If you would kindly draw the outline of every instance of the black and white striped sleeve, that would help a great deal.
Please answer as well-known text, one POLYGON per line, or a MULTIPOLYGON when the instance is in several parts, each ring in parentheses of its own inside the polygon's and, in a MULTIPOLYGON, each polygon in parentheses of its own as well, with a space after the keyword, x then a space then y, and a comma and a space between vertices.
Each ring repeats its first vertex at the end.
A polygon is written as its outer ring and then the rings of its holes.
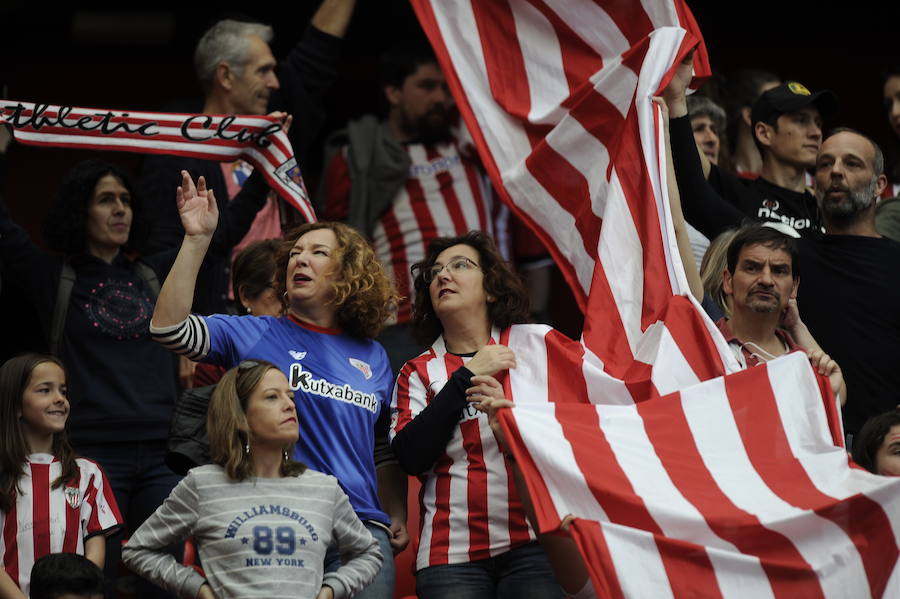
POLYGON ((150 329, 151 337, 171 351, 184 355, 192 360, 199 360, 205 358, 210 353, 210 336, 208 326, 203 318, 192 313, 185 320, 178 324, 164 327, 156 327, 151 324, 150 329))

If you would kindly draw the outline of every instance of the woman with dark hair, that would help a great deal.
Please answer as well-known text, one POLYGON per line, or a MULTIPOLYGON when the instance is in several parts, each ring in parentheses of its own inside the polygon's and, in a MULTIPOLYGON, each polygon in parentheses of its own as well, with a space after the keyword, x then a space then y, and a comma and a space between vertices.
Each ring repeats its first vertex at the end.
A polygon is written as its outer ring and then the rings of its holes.
POLYGON ((275 260, 280 244, 280 240, 271 239, 254 242, 248 245, 236 255, 232 265, 232 279, 233 297, 241 312, 257 315, 279 316, 283 312, 284 306, 274 291, 275 283, 275 260))
POLYGON ((543 325, 522 325, 529 319, 527 293, 516 275, 511 272, 489 236, 474 230, 460 237, 433 239, 424 260, 413 266, 416 294, 413 323, 421 342, 430 343, 432 348, 403 366, 393 394, 393 451, 406 471, 422 479, 420 544, 417 558, 416 591, 421 599, 476 598, 551 598, 563 595, 544 552, 525 516, 525 509, 507 465, 486 418, 469 399, 483 395, 503 394, 501 383, 518 361, 509 340, 532 332, 547 334, 553 330, 543 325))
POLYGON ((852 454, 853 459, 858 465, 875 474, 890 476, 900 476, 900 410, 895 409, 881 414, 870 419, 864 424, 854 442, 852 454))
POLYGON ((351 597, 377 576, 382 558, 377 543, 355 515, 346 495, 335 478, 309 469, 290 457, 298 437, 298 422, 293 393, 284 374, 274 364, 260 360, 245 360, 224 374, 212 396, 207 417, 212 464, 192 469, 153 516, 132 536, 124 551, 125 564, 183 598, 294 597, 326 599, 351 597), (191 536, 198 544, 205 577, 164 552, 165 547, 191 536), (324 555, 333 542, 347 561, 334 572, 323 573, 324 555))
MULTIPOLYGON (((280 240, 270 239, 250 243, 235 256, 231 269, 234 303, 239 314, 245 313, 257 316, 281 316, 284 311, 284 305, 275 293, 275 260, 280 244, 280 240)), ((191 386, 196 388, 215 384, 225 372, 225 368, 212 364, 202 363, 195 366, 191 386)))
MULTIPOLYGON (((186 171, 176 199, 185 233, 175 264, 163 286, 152 320, 151 335, 164 345, 195 360, 231 367, 246 359, 265 359, 278 366, 290 382, 303 431, 293 455, 314 469, 337 477, 349 497, 354 510, 379 542, 384 556, 403 549, 408 541, 406 530, 406 479, 393 460, 387 441, 390 393, 393 378, 384 349, 374 341, 397 298, 394 289, 369 244, 351 227, 337 223, 307 223, 285 236, 276 256, 275 295, 285 302, 284 316, 202 316, 189 313, 197 275, 218 220, 215 199, 201 178, 196 188, 186 171)), ((361 596, 387 598, 393 596, 394 562, 387 558, 380 574, 361 596)), ((326 557, 326 570, 334 569, 341 559, 333 553, 326 557)))
MULTIPOLYGON (((141 209, 127 174, 115 165, 96 160, 81 162, 65 175, 47 220, 46 231, 49 247, 62 255, 46 253, 33 244, 26 232, 12 220, 0 202, 0 258, 5 266, 22 284, 41 317, 51 353, 60 357, 68 366, 69 399, 74 409, 68 427, 71 442, 78 452, 99 462, 107 473, 128 528, 133 531, 163 501, 179 479, 164 463, 167 436, 178 387, 177 359, 149 339, 148 329, 161 278, 172 263, 175 252, 140 258, 132 250, 141 209)), ((243 235, 253 219, 252 207, 265 201, 265 184, 261 189, 252 187, 228 206, 246 218, 233 220, 233 227, 217 237, 214 252, 227 252, 243 235)), ((107 578, 114 580, 118 570, 119 542, 115 538, 109 544, 107 578)), ((141 593, 152 597, 152 588, 141 593)))

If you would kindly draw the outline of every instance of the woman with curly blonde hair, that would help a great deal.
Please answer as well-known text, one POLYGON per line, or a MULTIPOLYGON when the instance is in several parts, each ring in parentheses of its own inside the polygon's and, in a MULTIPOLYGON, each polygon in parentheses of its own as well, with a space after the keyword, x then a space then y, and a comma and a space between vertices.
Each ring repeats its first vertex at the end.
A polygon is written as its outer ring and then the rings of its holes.
MULTIPOLYGON (((349 496, 352 507, 378 541, 385 556, 397 552, 407 545, 405 476, 394 461, 387 440, 393 378, 385 350, 371 338, 377 334, 397 298, 390 281, 365 240, 351 228, 337 223, 309 223, 288 234, 276 257, 276 290, 287 307, 283 316, 202 316, 190 313, 196 279, 218 220, 215 198, 201 177, 196 188, 186 171, 176 196, 185 236, 174 265, 161 290, 151 323, 151 335, 165 346, 192 359, 229 368, 247 359, 272 361, 286 376, 293 392, 302 432, 293 456, 311 468, 335 476, 349 496)), ((393 561, 386 559, 380 575, 361 596, 390 598, 393 593, 393 561)), ((340 566, 339 554, 326 557, 326 570, 340 566)))

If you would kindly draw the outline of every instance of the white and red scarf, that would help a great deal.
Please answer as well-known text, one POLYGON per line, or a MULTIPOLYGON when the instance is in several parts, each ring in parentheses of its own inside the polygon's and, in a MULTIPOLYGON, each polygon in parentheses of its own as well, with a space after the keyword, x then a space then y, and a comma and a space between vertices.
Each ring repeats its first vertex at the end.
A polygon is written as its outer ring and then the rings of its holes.
POLYGON ((272 189, 300 211, 308 222, 314 222, 316 218, 289 140, 278 119, 267 116, 239 115, 213 115, 126 111, 58 106, 0 99, 0 122, 11 126, 16 139, 24 144, 102 150, 111 150, 155 154, 168 154, 220 161, 231 161, 242 158, 261 170, 272 189))

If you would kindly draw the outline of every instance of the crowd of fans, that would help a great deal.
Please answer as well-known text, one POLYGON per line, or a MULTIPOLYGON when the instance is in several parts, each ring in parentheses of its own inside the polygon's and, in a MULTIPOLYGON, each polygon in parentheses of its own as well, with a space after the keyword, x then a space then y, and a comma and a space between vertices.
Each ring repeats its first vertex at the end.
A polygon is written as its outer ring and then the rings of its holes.
MULTIPOLYGON (((383 55, 379 70, 386 112, 352 121, 315 149, 354 1, 324 0, 295 48, 276 62, 270 26, 223 20, 202 35, 194 56, 207 114, 270 114, 281 120, 299 157, 322 151, 325 165, 315 196, 322 223, 299 224, 297 215, 245 162, 221 163, 177 156, 149 155, 136 177, 98 159, 80 163, 63 178, 45 227, 50 254, 39 248, 0 201, 0 259, 3 277, 14 280, 40 315, 48 354, 25 353, 0 367, 0 460, 1 598, 118 595, 125 566, 139 577, 133 592, 142 597, 395 597, 394 556, 407 549, 407 475, 420 480, 416 591, 422 599, 595 596, 574 546, 566 537, 537 538, 527 492, 495 421, 497 410, 508 406, 500 380, 524 349, 502 342, 511 330, 529 331, 536 316, 552 323, 547 255, 498 201, 457 113, 436 57, 427 46, 399 45, 383 55), (200 562, 185 565, 183 546, 190 538, 200 562)), ((739 70, 690 95, 690 56, 657 101, 668 115, 669 189, 679 246, 693 294, 714 321, 742 367, 752 367, 793 351, 804 351, 843 407, 844 430, 856 463, 877 475, 900 475, 900 369, 892 363, 900 348, 900 197, 900 70, 887 70, 881 85, 893 140, 885 154, 871 138, 841 125, 838 97, 760 69, 739 70)), ((0 168, 10 135, 0 131, 0 168)))

